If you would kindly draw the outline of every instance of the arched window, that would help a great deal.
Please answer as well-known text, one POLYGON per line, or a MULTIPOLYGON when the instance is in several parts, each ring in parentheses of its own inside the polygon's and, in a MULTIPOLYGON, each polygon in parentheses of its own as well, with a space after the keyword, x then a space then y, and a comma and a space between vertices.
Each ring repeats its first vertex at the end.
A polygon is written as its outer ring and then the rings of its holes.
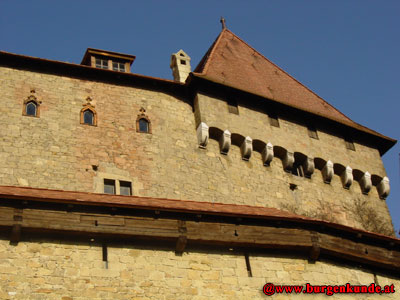
POLYGON ((38 101, 34 94, 35 92, 35 90, 31 90, 31 95, 24 100, 23 105, 23 109, 22 114, 25 116, 39 117, 40 107, 40 105, 41 101, 38 101))
POLYGON ((141 113, 137 116, 136 125, 136 131, 142 133, 152 133, 151 123, 149 118, 148 117, 145 113, 145 109, 141 107, 140 111, 141 113))
POLYGON ((84 124, 93 125, 94 121, 94 115, 92 111, 88 109, 85 112, 84 110, 83 117, 83 122, 84 124))
POLYGON ((26 115, 31 116, 36 116, 37 114, 37 106, 36 102, 32 101, 30 101, 26 104, 25 111, 26 115))
POLYGON ((148 120, 147 120, 143 118, 139 119, 139 132, 143 132, 148 133, 149 131, 149 124, 148 120))
POLYGON ((97 115, 95 109, 94 111, 94 106, 88 104, 81 110, 80 119, 80 123, 82 124, 94 126, 97 126, 97 115))

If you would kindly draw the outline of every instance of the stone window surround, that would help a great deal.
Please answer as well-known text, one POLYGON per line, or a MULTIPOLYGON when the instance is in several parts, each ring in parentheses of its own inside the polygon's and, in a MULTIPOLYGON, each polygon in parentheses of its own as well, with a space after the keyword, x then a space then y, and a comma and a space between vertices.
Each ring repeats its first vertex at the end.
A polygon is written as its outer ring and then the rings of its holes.
POLYGON ((95 111, 95 107, 89 103, 82 105, 84 106, 81 111, 80 114, 80 124, 90 126, 97 126, 97 112, 95 111), (93 124, 88 124, 84 122, 84 114, 86 110, 90 110, 93 114, 93 124))
POLYGON ((140 110, 140 114, 138 114, 136 121, 136 132, 141 133, 146 133, 151 134, 152 132, 152 127, 151 122, 146 113, 145 115, 146 110, 142 107, 140 110), (140 125, 139 123, 142 118, 148 122, 148 130, 147 132, 143 131, 140 131, 140 125))
POLYGON ((104 180, 114 180, 115 182, 115 193, 116 195, 120 195, 120 183, 121 181, 126 182, 130 182, 131 186, 131 195, 138 195, 138 188, 134 186, 134 181, 130 178, 126 176, 103 172, 97 172, 96 176, 94 178, 94 189, 95 193, 99 193, 104 194, 104 180))
POLYGON ((37 97, 33 95, 36 92, 33 90, 31 90, 31 95, 26 98, 23 103, 23 107, 22 114, 24 116, 40 118, 40 107, 41 101, 38 101, 37 97), (28 104, 32 102, 36 105, 36 114, 34 115, 28 115, 26 111, 27 107, 28 104))
POLYGON ((128 180, 115 179, 107 178, 103 178, 103 193, 105 193, 104 188, 105 182, 106 180, 115 182, 114 183, 114 195, 122 195, 121 192, 121 184, 122 182, 131 184, 130 185, 130 195, 128 196, 132 196, 133 192, 132 191, 132 182, 128 180))

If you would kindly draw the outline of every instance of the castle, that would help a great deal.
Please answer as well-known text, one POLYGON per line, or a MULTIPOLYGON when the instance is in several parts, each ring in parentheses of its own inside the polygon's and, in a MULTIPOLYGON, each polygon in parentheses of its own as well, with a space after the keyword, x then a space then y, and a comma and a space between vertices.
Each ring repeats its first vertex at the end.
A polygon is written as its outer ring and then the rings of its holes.
MULTIPOLYGON (((400 240, 395 238, 385 199, 391 190, 381 158, 397 141, 354 122, 255 50, 228 29, 224 28, 195 69, 191 70, 190 57, 182 49, 172 55, 170 61, 174 81, 133 74, 135 56, 88 48, 80 65, 0 52, 1 121, 2 125, 0 161, 1 226, 0 255, 0 299, 264 299, 262 288, 268 281, 276 284, 359 285, 400 285, 400 240)), ((395 300, 396 294, 384 295, 395 300)), ((293 297, 282 293, 282 299, 293 297)))

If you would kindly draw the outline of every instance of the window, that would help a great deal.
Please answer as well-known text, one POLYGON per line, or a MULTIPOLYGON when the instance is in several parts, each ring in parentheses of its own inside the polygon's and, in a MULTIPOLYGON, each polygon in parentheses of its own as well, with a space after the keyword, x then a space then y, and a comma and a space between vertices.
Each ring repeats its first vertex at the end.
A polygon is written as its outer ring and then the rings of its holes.
POLYGON ((116 194, 115 184, 115 180, 108 179, 104 179, 104 193, 109 194, 116 194))
POLYGON ((107 59, 97 58, 95 60, 96 65, 95 63, 96 68, 105 69, 109 69, 108 66, 108 61, 107 59))
POLYGON ((129 196, 132 195, 131 188, 131 182, 124 181, 120 181, 120 195, 125 195, 129 196))
POLYGON ((94 117, 94 115, 92 111, 88 109, 89 110, 84 111, 83 116, 83 120, 84 118, 83 122, 84 124, 93 125, 94 117))
POLYGON ((139 132, 141 132, 148 133, 149 131, 149 122, 145 119, 143 118, 139 120, 139 132))
POLYGON ((104 179, 104 193, 107 194, 120 195, 131 196, 132 194, 132 186, 131 182, 127 181, 118 180, 110 179, 104 179))
POLYGON ((318 136, 316 128, 312 125, 308 124, 310 125, 307 126, 308 132, 309 137, 316 139, 319 139, 318 136))
POLYGON ((276 127, 280 127, 278 118, 276 114, 275 113, 271 113, 267 116, 269 116, 269 121, 270 125, 276 127))
POLYGON ((97 114, 95 110, 93 105, 89 102, 93 100, 89 97, 86 99, 87 103, 82 106, 84 106, 82 110, 81 109, 80 119, 80 123, 86 125, 97 126, 97 114))
POLYGON ((40 107, 40 105, 41 101, 38 101, 34 94, 35 94, 35 90, 31 90, 31 94, 23 103, 23 109, 22 114, 25 116, 39 117, 40 107))
POLYGON ((26 110, 25 112, 27 116, 36 116, 37 114, 37 104, 33 101, 31 101, 26 104, 26 110))
POLYGON ((140 133, 152 133, 152 129, 150 120, 145 112, 147 111, 142 107, 140 110, 140 114, 138 114, 136 121, 136 131, 140 133))
POLYGON ((227 103, 228 105, 228 109, 229 113, 236 114, 238 115, 239 114, 238 105, 236 100, 232 98, 228 98, 227 103))
POLYGON ((350 137, 346 137, 344 138, 345 144, 347 149, 354 151, 355 151, 355 147, 353 141, 350 137))
POLYGON ((112 63, 113 67, 113 70, 116 71, 125 72, 125 63, 118 62, 114 62, 112 63))

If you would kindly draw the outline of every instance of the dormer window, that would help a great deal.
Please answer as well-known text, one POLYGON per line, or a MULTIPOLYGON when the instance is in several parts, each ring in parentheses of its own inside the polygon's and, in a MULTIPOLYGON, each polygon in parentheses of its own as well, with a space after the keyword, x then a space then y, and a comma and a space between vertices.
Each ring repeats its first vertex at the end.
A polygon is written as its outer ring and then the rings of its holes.
POLYGON ((135 59, 135 56, 119 53, 108 51, 96 49, 88 48, 82 60, 81 64, 101 69, 110 70, 121 72, 130 72, 130 67, 135 59))
POLYGON ((120 62, 113 62, 113 70, 116 71, 125 72, 125 64, 120 62))
POLYGON ((109 68, 108 65, 108 61, 107 59, 97 58, 95 60, 95 64, 96 68, 104 69, 108 69, 109 68))

